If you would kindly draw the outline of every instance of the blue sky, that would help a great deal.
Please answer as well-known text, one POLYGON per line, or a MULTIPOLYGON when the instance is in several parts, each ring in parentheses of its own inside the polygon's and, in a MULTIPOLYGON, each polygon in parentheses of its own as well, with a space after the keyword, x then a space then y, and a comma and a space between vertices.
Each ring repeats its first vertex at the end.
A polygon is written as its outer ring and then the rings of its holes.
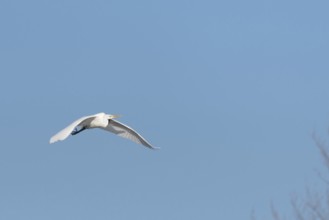
POLYGON ((320 0, 310 1, 289 0, 285 1, 254 0, 250 1, 189 1, 185 0, 149 1, 85 1, 5 0, 0 2, 0 93, 2 120, 0 131, 2 137, 0 151, 0 219, 13 220, 129 219, 175 220, 190 219, 249 219, 252 210, 261 218, 269 217, 271 200, 283 213, 289 213, 291 193, 303 194, 306 185, 322 191, 322 185, 315 172, 322 169, 322 161, 311 137, 313 130, 325 139, 329 122, 329 106, 327 102, 329 93, 329 52, 328 2, 320 0), (136 129, 155 146, 161 147, 161 151, 153 151, 99 130, 92 130, 52 145, 48 144, 49 138, 77 118, 99 112, 122 114, 120 121, 136 129))

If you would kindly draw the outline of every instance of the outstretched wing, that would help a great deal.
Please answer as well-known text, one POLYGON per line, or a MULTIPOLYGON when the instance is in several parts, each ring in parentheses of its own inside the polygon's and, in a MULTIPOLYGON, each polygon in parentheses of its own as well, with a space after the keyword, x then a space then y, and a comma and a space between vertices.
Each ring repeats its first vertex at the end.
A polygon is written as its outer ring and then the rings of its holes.
POLYGON ((84 121, 92 118, 96 116, 93 115, 91 116, 86 116, 79 119, 75 121, 71 124, 62 130, 60 131, 52 137, 51 136, 50 143, 50 144, 59 141, 61 141, 67 138, 71 133, 74 129, 74 128, 78 126, 84 121))
POLYGON ((138 133, 131 128, 126 125, 115 120, 111 119, 109 122, 107 127, 101 129, 103 129, 109 131, 121 137, 126 138, 135 142, 139 144, 141 144, 152 149, 159 149, 155 147, 154 147, 148 142, 138 133))

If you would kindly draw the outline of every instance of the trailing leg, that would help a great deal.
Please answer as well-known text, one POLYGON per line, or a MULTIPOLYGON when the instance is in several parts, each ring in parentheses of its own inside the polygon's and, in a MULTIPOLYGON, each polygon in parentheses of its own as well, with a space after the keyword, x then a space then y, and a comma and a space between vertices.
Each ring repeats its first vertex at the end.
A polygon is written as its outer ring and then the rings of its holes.
POLYGON ((75 130, 71 132, 71 135, 75 135, 81 132, 86 129, 85 127, 81 127, 81 129, 79 130, 75 129, 75 130))

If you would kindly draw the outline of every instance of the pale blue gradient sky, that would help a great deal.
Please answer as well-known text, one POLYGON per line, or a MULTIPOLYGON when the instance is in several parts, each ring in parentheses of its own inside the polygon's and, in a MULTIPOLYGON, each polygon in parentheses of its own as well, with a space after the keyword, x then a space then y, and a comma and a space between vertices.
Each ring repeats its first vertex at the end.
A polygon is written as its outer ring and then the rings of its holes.
POLYGON ((329 120, 329 26, 328 1, 267 0, 237 1, 190 1, 184 0, 150 1, 60 0, 56 1, 34 0, 2 0, 0 4, 0 93, 2 120, 0 127, 1 138, 0 157, 0 219, 66 220, 109 219, 177 220, 218 219, 235 220, 248 219, 253 208, 260 217, 270 216, 269 205, 272 200, 283 212, 288 212, 291 192, 303 192, 306 185, 320 189, 314 169, 321 169, 321 159, 311 139, 311 131, 315 130, 325 138, 329 120), (77 118, 98 112, 122 114, 121 121, 135 128, 156 146, 161 147, 161 151, 152 151, 110 134, 96 130, 82 133, 63 142, 48 145, 51 136, 77 118))

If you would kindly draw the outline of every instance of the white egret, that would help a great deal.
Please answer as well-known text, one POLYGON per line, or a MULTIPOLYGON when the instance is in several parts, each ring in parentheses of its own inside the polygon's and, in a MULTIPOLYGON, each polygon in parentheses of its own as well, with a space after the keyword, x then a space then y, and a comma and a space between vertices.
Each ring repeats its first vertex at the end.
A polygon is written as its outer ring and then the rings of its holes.
POLYGON ((71 124, 53 136, 50 140, 50 144, 59 141, 65 140, 70 134, 75 135, 81 132, 86 129, 99 128, 109 131, 121 137, 129 139, 139 144, 141 144, 152 149, 157 149, 148 142, 138 133, 131 128, 113 119, 120 117, 117 115, 113 115, 102 113, 97 114, 83 117, 75 121, 71 124))

